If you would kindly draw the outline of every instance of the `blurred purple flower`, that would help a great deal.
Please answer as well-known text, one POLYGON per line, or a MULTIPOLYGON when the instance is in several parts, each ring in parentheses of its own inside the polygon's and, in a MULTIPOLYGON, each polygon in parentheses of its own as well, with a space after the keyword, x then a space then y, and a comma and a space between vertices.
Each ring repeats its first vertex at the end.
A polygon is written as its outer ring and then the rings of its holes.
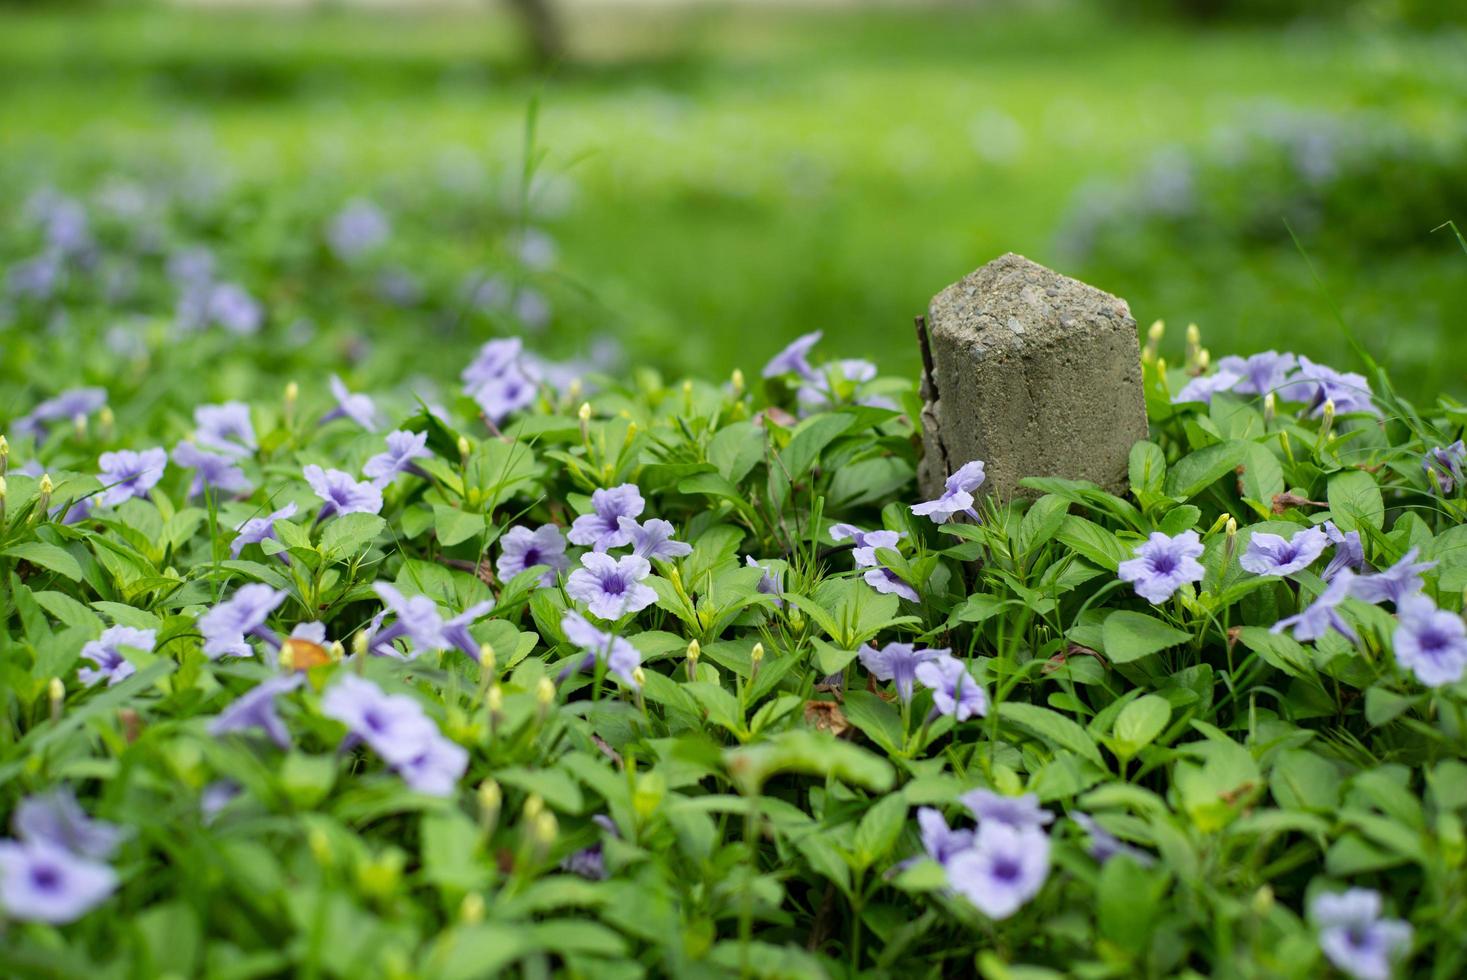
POLYGON ((886 594, 894 594, 902 598, 915 603, 921 602, 921 598, 913 586, 900 577, 896 572, 883 564, 877 567, 868 569, 863 576, 864 581, 879 593, 886 594))
POLYGON ((915 672, 916 680, 933 691, 934 711, 939 714, 950 715, 960 722, 974 716, 986 716, 988 709, 988 701, 986 693, 968 671, 965 664, 949 656, 940 656, 936 659, 916 665, 915 672))
MULTIPOLYGON (((429 597, 422 595, 406 597, 392 585, 380 581, 372 587, 395 618, 394 624, 372 637, 370 645, 373 651, 380 654, 392 654, 391 643, 405 636, 413 643, 410 655, 414 657, 426 651, 437 651, 447 649, 450 643, 445 633, 445 625, 436 603, 429 597)), ((477 645, 470 656, 477 658, 477 645)))
POLYGON ((953 856, 947 864, 949 885, 991 919, 1000 920, 1008 917, 1038 894, 1047 878, 1049 870, 1050 844, 1048 837, 1037 829, 1020 830, 1001 822, 991 821, 979 826, 972 847, 953 856))
POLYGON ((261 543, 265 540, 277 540, 274 526, 277 521, 293 517, 297 511, 297 505, 291 501, 284 507, 266 516, 248 519, 236 528, 237 535, 231 543, 231 556, 237 559, 246 545, 261 543))
POLYGON ((770 360, 763 368, 762 377, 770 378, 793 374, 807 380, 817 377, 807 358, 810 351, 822 338, 822 331, 815 331, 801 336, 792 342, 770 360))
POLYGON ((1431 599, 1419 594, 1403 598, 1398 605, 1399 623, 1393 635, 1395 656, 1398 664, 1412 671, 1420 682, 1431 688, 1460 681, 1467 667, 1467 630, 1460 615, 1449 611, 1438 609, 1431 599))
POLYGON ((1324 365, 1318 364, 1301 355, 1298 359, 1299 369, 1282 388, 1279 393, 1282 398, 1306 403, 1306 413, 1317 416, 1323 413, 1325 401, 1332 401, 1338 414, 1357 412, 1380 414, 1372 399, 1372 392, 1366 379, 1358 373, 1343 373, 1324 365))
POLYGON ((461 373, 466 393, 477 402, 484 414, 496 424, 509 414, 533 403, 538 394, 538 385, 528 373, 522 356, 522 343, 517 337, 486 342, 480 349, 475 358, 461 373))
POLYGON ((1351 593, 1353 597, 1372 604, 1391 602, 1399 608, 1406 598, 1420 592, 1424 583, 1421 574, 1437 566, 1437 561, 1416 562, 1420 549, 1413 547, 1396 564, 1376 574, 1361 576, 1355 579, 1351 593))
POLYGON ((469 630, 470 626, 493 610, 495 603, 491 600, 485 600, 470 606, 461 613, 447 620, 443 626, 443 636, 449 646, 457 649, 476 662, 481 661, 481 644, 475 640, 469 630))
POLYGON ((630 534, 619 524, 622 517, 637 518, 645 508, 645 502, 636 484, 627 483, 613 488, 595 490, 591 497, 592 512, 576 518, 568 534, 569 541, 573 544, 592 547, 594 551, 601 552, 630 544, 630 534))
POLYGON ((187 442, 181 442, 173 449, 172 460, 177 467, 196 471, 187 495, 190 499, 204 493, 207 488, 239 495, 247 494, 254 488, 233 457, 201 450, 187 442))
POLYGON ((949 860, 972 846, 974 835, 973 831, 951 829, 938 809, 930 807, 922 807, 916 810, 922 845, 928 856, 938 863, 946 866, 949 860))
POLYGON ((405 695, 387 695, 374 682, 346 672, 328 689, 321 702, 322 713, 345 724, 352 738, 363 741, 379 755, 416 791, 438 796, 451 796, 467 766, 468 756, 462 748, 444 737, 416 699, 405 695))
POLYGON ((1220 366, 1214 374, 1197 376, 1191 379, 1172 398, 1172 404, 1201 403, 1210 404, 1214 395, 1234 389, 1242 379, 1242 375, 1234 371, 1224 369, 1220 366))
POLYGON ((38 404, 27 414, 13 421, 11 431, 13 436, 32 436, 39 442, 44 440, 49 424, 61 421, 70 421, 79 416, 89 416, 107 403, 107 393, 105 389, 98 387, 88 387, 67 390, 38 404))
POLYGON ((927 516, 936 524, 942 524, 958 514, 966 514, 976 521, 980 518, 973 507, 974 501, 973 494, 985 481, 984 462, 975 460, 965 464, 947 478, 943 492, 939 498, 911 506, 910 511, 917 516, 927 516))
POLYGON ((135 667, 125 659, 120 650, 123 646, 147 652, 154 651, 156 640, 156 631, 117 625, 106 629, 98 639, 90 641, 83 646, 80 655, 82 659, 91 661, 96 666, 79 668, 78 676, 82 683, 91 686, 106 680, 109 686, 116 684, 135 673, 135 667))
POLYGON ((833 382, 852 382, 858 385, 874 379, 877 375, 877 367, 868 361, 856 359, 844 359, 827 364, 804 381, 795 394, 803 413, 810 413, 839 404, 833 382))
POLYGON ((451 797, 467 768, 469 757, 467 751, 451 740, 436 732, 433 736, 425 739, 411 756, 395 766, 395 770, 409 787, 416 792, 439 797, 451 797))
POLYGON ((892 641, 879 649, 867 643, 859 652, 859 660, 869 673, 882 682, 893 682, 903 703, 909 703, 912 697, 917 667, 921 664, 950 655, 950 649, 915 648, 913 644, 892 641))
POLYGON ((1280 633, 1292 627, 1294 638, 1301 642, 1316 640, 1324 635, 1332 628, 1354 642, 1358 642, 1358 637, 1339 613, 1338 606, 1351 595, 1357 577, 1349 570, 1340 570, 1328 584, 1325 590, 1307 607, 1297 614, 1281 619, 1271 627, 1271 632, 1280 633))
POLYGON ((1462 482, 1464 463, 1467 463, 1467 446, 1461 439, 1444 448, 1437 447, 1426 452, 1422 461, 1423 469, 1430 480, 1431 473, 1435 473, 1443 495, 1451 495, 1458 484, 1462 482))
POLYGON ((1018 796, 1002 795, 980 788, 961 795, 958 800, 975 816, 981 828, 985 821, 1005 824, 1016 830, 1041 829, 1053 821, 1054 814, 1040 807, 1037 795, 1031 792, 1018 796))
POLYGON ((554 586, 558 575, 569 568, 569 560, 565 555, 566 545, 561 530, 555 524, 546 524, 532 531, 528 527, 518 526, 510 529, 500 539, 501 552, 496 567, 497 577, 506 582, 527 569, 539 565, 548 566, 538 580, 540 587, 554 586))
POLYGON ((236 699, 219 715, 212 720, 208 727, 209 734, 217 736, 231 732, 257 728, 262 729, 273 742, 283 750, 291 746, 291 737, 276 711, 275 697, 293 691, 306 681, 303 673, 294 672, 290 674, 270 677, 236 699))
POLYGON ((1089 839, 1087 851, 1093 859, 1102 865, 1112 857, 1123 855, 1135 861, 1143 867, 1150 867, 1156 862, 1153 856, 1120 840, 1102 826, 1091 816, 1082 812, 1073 810, 1067 815, 1087 833, 1089 839))
POLYGON ((239 335, 252 335, 258 332, 263 323, 264 315, 263 307, 240 285, 235 283, 220 283, 209 289, 206 308, 207 318, 232 333, 239 335))
POLYGON ((635 672, 641 662, 641 655, 635 646, 625 639, 600 630, 578 613, 572 610, 566 612, 561 621, 561 627, 568 641, 586 654, 585 658, 575 666, 562 671, 559 679, 563 680, 572 669, 591 670, 599 659, 605 664, 607 670, 631 686, 636 686, 635 672))
POLYGON ((245 657, 253 656, 253 650, 247 642, 247 637, 259 638, 277 650, 280 644, 279 636, 264 626, 270 614, 284 602, 287 594, 260 583, 252 583, 240 587, 229 600, 220 603, 199 617, 198 626, 204 637, 203 651, 211 660, 227 655, 245 657))
POLYGON ((1319 893, 1309 906, 1309 917, 1319 931, 1320 948, 1335 967, 1357 980, 1390 980, 1395 962, 1410 951, 1412 927, 1403 920, 1381 918, 1382 902, 1378 892, 1369 889, 1353 888, 1339 894, 1319 893))
POLYGON ((640 524, 633 518, 623 516, 618 518, 618 527, 626 536, 635 556, 647 559, 668 559, 685 556, 693 552, 690 544, 673 540, 675 529, 670 522, 659 519, 650 519, 640 524))
POLYGON ((196 430, 194 439, 200 446, 232 456, 241 457, 252 455, 259 449, 251 418, 249 406, 241 402, 229 402, 216 405, 201 405, 196 407, 193 412, 196 430))
POLYGON ((349 201, 344 208, 334 216, 327 227, 326 238, 333 252, 343 261, 350 262, 381 246, 390 235, 390 226, 385 214, 372 202, 360 198, 349 201))
POLYGON ((320 425, 341 418, 347 418, 368 431, 377 431, 380 427, 379 413, 372 398, 365 394, 351 392, 339 376, 333 374, 328 381, 333 395, 338 405, 321 418, 320 425))
POLYGON ((1135 548, 1135 558, 1119 563, 1117 576, 1123 581, 1133 583, 1136 593, 1155 605, 1165 602, 1185 583, 1202 581, 1206 570, 1197 560, 1205 550, 1196 531, 1189 530, 1172 537, 1160 532, 1152 532, 1147 541, 1135 548))
POLYGON ((17 299, 29 299, 45 302, 55 294, 65 274, 64 258, 54 250, 47 250, 29 259, 11 265, 6 274, 6 285, 8 294, 17 299))
POLYGON ((763 573, 757 587, 759 593, 773 596, 775 604, 778 608, 784 608, 784 601, 781 597, 783 593, 783 571, 773 568, 769 565, 755 560, 752 556, 746 556, 746 566, 760 569, 763 573))
POLYGON ((1317 526, 1297 530, 1289 539, 1272 533, 1255 533, 1251 536, 1247 548, 1238 561, 1242 568, 1257 575, 1286 576, 1306 568, 1322 555, 1330 542, 1325 531, 1317 526))
POLYGON ((27 797, 16 808, 12 816, 12 827, 17 837, 28 843, 48 844, 82 858, 103 861, 110 859, 126 835, 124 829, 109 822, 91 819, 82 809, 70 788, 62 785, 43 794, 27 797))
POLYGON ((387 450, 370 458, 363 466, 363 474, 371 479, 377 487, 386 487, 398 474, 426 475, 413 463, 414 459, 431 457, 433 453, 426 448, 427 433, 414 433, 400 430, 389 433, 386 437, 387 450))
POLYGON ((115 506, 135 497, 143 497, 160 481, 167 467, 168 453, 160 447, 141 451, 123 450, 103 453, 99 458, 99 479, 105 488, 98 502, 100 506, 108 507, 115 506))
POLYGON ((9 916, 20 920, 62 924, 74 921, 106 899, 117 887, 117 875, 105 864, 75 856, 66 850, 45 842, 0 841, 0 905, 9 916))
POLYGON ((640 583, 650 574, 651 566, 646 559, 633 555, 628 555, 618 559, 602 553, 592 552, 581 556, 581 567, 571 572, 566 582, 566 593, 572 598, 586 602, 591 613, 607 620, 615 620, 626 614, 634 613, 654 603, 658 596, 653 589, 640 583))
POLYGON ((1298 359, 1293 353, 1281 353, 1271 350, 1244 358, 1236 356, 1223 357, 1217 363, 1217 371, 1234 373, 1240 379, 1232 389, 1238 393, 1264 396, 1281 388, 1287 376, 1297 365, 1298 359))
POLYGON ((1359 531, 1341 532, 1333 521, 1326 521, 1323 526, 1323 530, 1334 547, 1334 552, 1322 575, 1325 581, 1331 580, 1340 570, 1345 569, 1358 573, 1364 569, 1365 565, 1363 546, 1359 531))
POLYGON ((369 482, 358 482, 349 474, 336 469, 324 470, 316 464, 309 464, 303 468, 304 477, 318 497, 324 502, 317 518, 318 522, 334 516, 354 513, 377 514, 381 511, 383 504, 381 489, 369 482))

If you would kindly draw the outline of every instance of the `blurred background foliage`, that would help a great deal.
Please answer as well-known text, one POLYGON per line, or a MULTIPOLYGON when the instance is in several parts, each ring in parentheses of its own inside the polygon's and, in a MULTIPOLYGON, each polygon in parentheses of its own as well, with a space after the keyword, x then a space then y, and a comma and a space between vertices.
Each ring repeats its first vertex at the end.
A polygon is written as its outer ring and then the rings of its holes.
MULTIPOLYGON (((1382 359, 1408 392, 1463 391, 1467 252, 1446 222, 1467 223, 1467 0, 1173 0, 786 6, 681 2, 208 6, 9 1, 0 14, 0 270, 39 248, 24 205, 44 186, 93 200, 129 183, 165 187, 181 202, 170 235, 209 243, 280 324, 307 319, 361 342, 325 353, 421 367, 491 333, 524 332, 549 355, 574 358, 613 338, 636 363, 704 371, 754 366, 797 332, 823 328, 842 354, 879 359, 888 370, 916 370, 910 323, 935 291, 1003 251, 1021 252, 1128 298, 1139 321, 1198 322, 1215 356, 1281 346, 1353 368, 1343 323, 1382 359), (324 254, 321 229, 353 198, 370 199, 391 221, 391 239, 367 279, 324 254), (383 302, 383 276, 408 273, 429 303, 383 302)), ((144 294, 127 315, 173 317, 172 303, 144 294)), ((79 314, 104 320, 121 312, 102 297, 79 314)))

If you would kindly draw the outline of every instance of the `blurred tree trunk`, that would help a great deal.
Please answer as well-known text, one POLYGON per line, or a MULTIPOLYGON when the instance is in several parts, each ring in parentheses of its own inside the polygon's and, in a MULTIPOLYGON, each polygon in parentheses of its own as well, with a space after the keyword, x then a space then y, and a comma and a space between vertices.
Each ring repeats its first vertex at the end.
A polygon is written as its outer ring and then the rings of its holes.
POLYGON ((553 0, 508 0, 508 4, 522 22, 536 62, 542 66, 559 60, 565 52, 565 36, 561 21, 554 7, 553 0))

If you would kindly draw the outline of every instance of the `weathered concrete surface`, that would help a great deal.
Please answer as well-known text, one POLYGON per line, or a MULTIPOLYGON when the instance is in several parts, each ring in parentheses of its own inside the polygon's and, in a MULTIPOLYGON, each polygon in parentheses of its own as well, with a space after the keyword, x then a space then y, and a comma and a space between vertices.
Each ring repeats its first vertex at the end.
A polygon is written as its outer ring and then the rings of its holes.
POLYGON ((987 479, 982 489, 1004 500, 1036 495, 1019 487, 1019 480, 1033 475, 1089 480, 1117 494, 1126 489, 1128 456, 1133 443, 1148 436, 1136 324, 1125 301, 1011 253, 985 265, 933 297, 926 320, 923 387, 926 452, 918 475, 925 494, 937 496, 947 474, 972 459, 985 460, 987 479))

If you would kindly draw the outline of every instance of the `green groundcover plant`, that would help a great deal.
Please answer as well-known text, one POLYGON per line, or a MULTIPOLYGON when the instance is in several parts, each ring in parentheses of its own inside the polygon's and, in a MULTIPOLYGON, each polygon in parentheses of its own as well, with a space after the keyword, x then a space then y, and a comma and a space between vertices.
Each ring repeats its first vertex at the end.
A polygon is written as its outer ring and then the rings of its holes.
POLYGON ((227 296, 205 324, 144 332, 97 385, 37 386, 103 340, 103 327, 21 307, 5 340, 0 499, 0 959, 5 976, 417 977, 822 976, 1459 976, 1463 970, 1464 666, 1463 407, 1406 403, 1372 364, 1368 379, 1277 351, 1213 363, 1193 330, 1169 366, 1158 327, 1142 352, 1151 438, 1133 447, 1125 496, 1069 479, 1029 478, 1025 500, 985 497, 981 459, 955 471, 935 498, 918 492, 915 385, 862 361, 816 359, 817 334, 798 339, 753 378, 666 380, 648 369, 613 378, 536 359, 513 337, 439 351, 461 363, 460 387, 441 401, 407 378, 367 387, 278 354, 284 324, 234 330, 227 296), (260 394, 227 402, 201 397, 221 371, 260 394))

